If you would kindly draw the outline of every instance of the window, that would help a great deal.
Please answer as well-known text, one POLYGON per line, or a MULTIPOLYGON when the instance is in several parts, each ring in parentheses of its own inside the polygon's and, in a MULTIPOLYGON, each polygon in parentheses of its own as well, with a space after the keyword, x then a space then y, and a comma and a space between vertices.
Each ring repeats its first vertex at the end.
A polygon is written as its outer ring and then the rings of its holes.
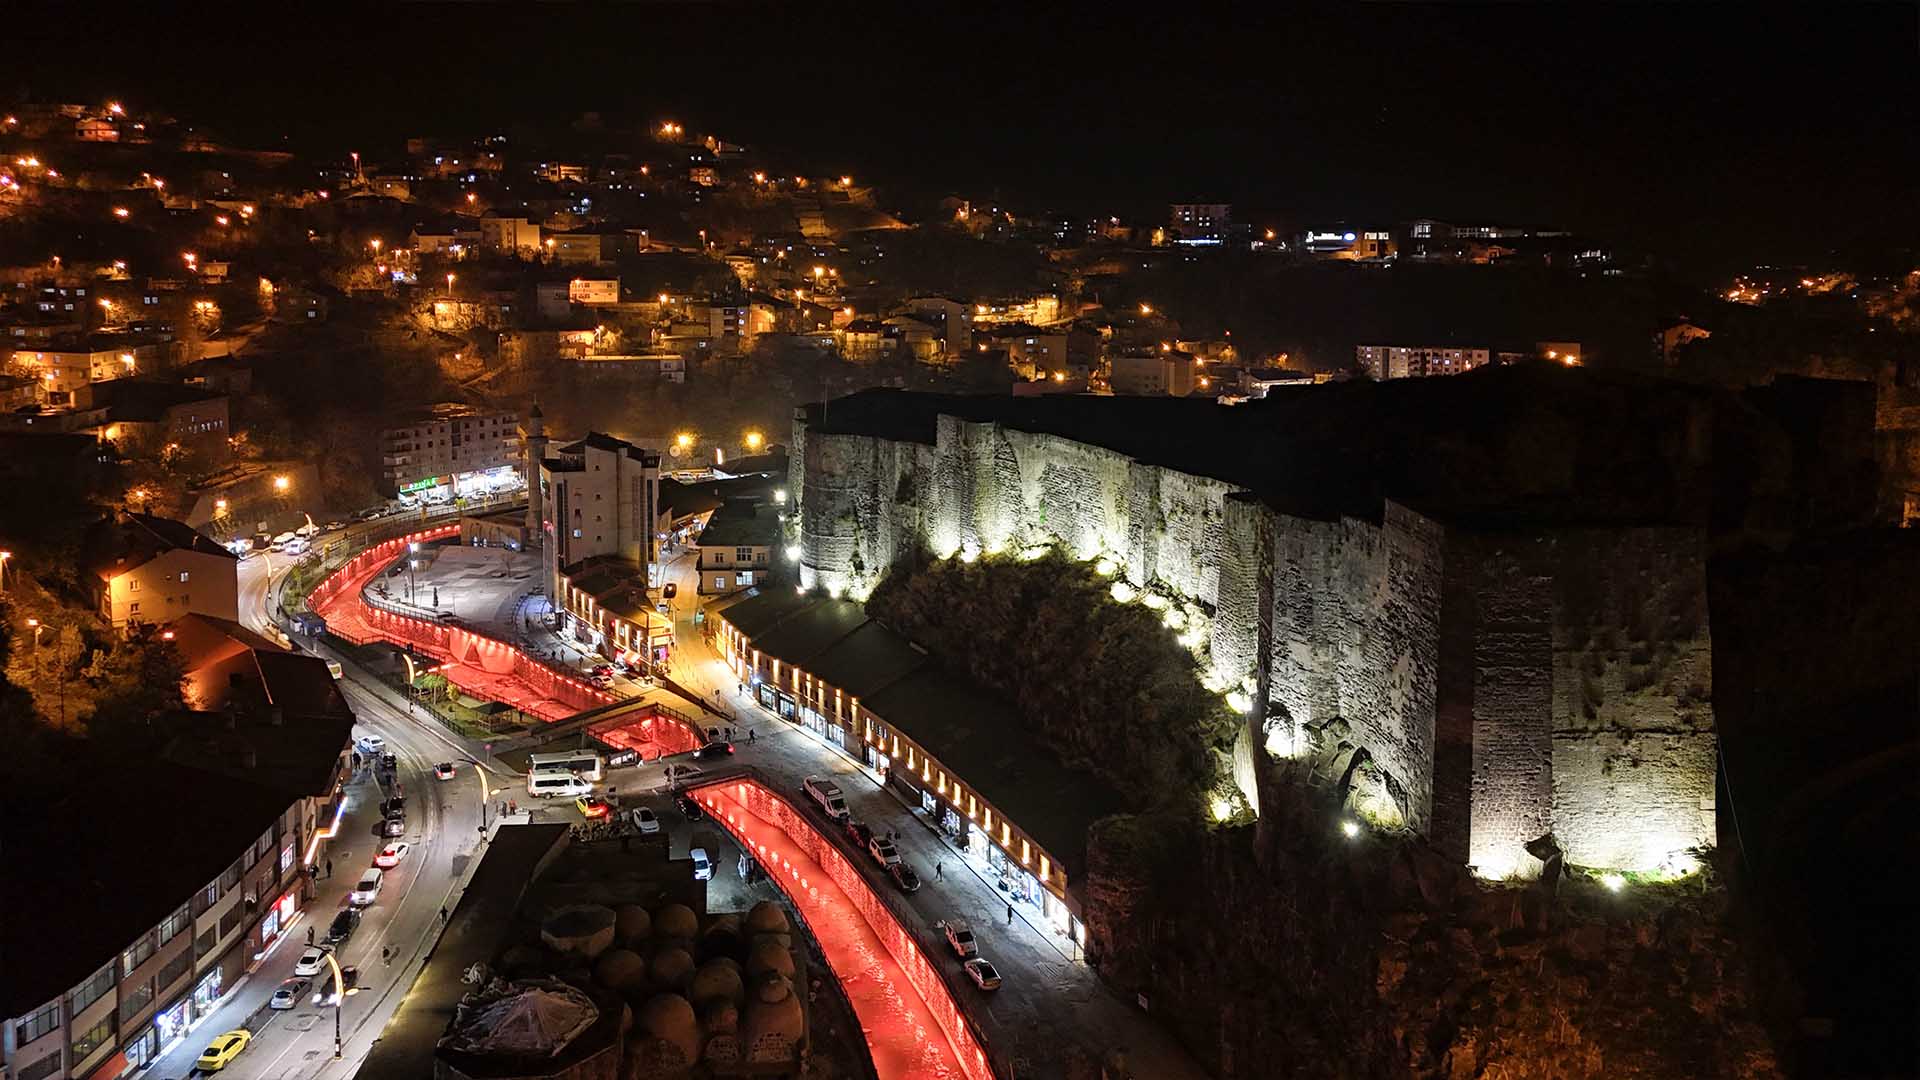
POLYGON ((735 549, 735 559, 739 562, 751 562, 753 559, 753 549, 750 547, 740 547, 735 549))
POLYGON ((182 571, 179 576, 180 582, 185 583, 189 581, 190 575, 188 571, 182 571))
POLYGON ((139 591, 140 587, 140 581, 136 578, 129 579, 128 590, 130 591, 139 591))
POLYGON ((121 994, 120 1015, 123 1021, 129 1020, 152 1002, 154 995, 154 979, 148 978, 136 986, 123 987, 121 994))
POLYGON ((726 575, 715 575, 713 581, 713 588, 723 590, 726 588, 726 575))
POLYGON ((210 952, 214 944, 214 932, 210 930, 196 942, 195 954, 184 951, 164 965, 158 976, 158 985, 164 989, 171 986, 190 970, 196 953, 210 952))
POLYGON ((57 1051, 16 1072, 17 1080, 43 1080, 56 1074, 60 1068, 62 1057, 57 1051))
POLYGON ((158 929, 158 942, 163 945, 182 932, 188 929, 190 925, 190 918, 188 908, 183 906, 161 923, 158 929))
POLYGON ((753 574, 750 572, 742 572, 737 575, 737 586, 742 587, 747 587, 753 585, 753 574))
POLYGON ((59 1003, 56 999, 26 1017, 21 1022, 17 1030, 18 1045, 23 1046, 40 1038, 57 1028, 60 1022, 59 1011, 59 1003))
POLYGON ((123 968, 123 977, 129 976, 143 963, 153 955, 155 947, 151 934, 144 936, 131 947, 124 951, 122 960, 123 968))
POLYGON ((109 963, 84 982, 75 988, 71 995, 70 1006, 72 1013, 76 1015, 97 1000, 114 986, 115 980, 114 964, 109 963))
POLYGON ((113 1018, 110 1014, 87 1031, 76 1035, 72 1045, 72 1053, 76 1064, 102 1045, 111 1039, 114 1025, 113 1018))

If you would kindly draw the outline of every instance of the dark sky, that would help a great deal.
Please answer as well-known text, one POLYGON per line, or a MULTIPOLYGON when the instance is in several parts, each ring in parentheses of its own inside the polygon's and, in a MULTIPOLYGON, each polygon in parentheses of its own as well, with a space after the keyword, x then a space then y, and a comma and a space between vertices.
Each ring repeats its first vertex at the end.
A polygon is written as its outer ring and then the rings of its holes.
POLYGON ((1772 11, 1733 5, 1358 6, 1304 16, 1271 4, 1238 13, 1195 5, 1113 6, 635 4, 614 10, 557 5, 528 9, 478 5, 388 7, 221 19, 168 7, 87 18, 15 11, 18 39, 0 90, 15 98, 129 99, 252 137, 379 154, 408 134, 563 123, 590 108, 616 123, 667 117, 867 177, 1082 210, 1141 210, 1169 200, 1215 196, 1293 219, 1444 217, 1559 223, 1688 261, 1819 259, 1823 251, 1911 247, 1920 224, 1920 38, 1914 6, 1816 5, 1772 11))

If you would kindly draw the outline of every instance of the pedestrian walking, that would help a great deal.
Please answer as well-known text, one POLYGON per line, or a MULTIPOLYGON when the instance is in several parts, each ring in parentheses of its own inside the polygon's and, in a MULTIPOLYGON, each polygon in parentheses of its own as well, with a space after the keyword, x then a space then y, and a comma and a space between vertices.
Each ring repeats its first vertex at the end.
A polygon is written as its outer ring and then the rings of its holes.
POLYGON ((517 814, 517 802, 513 800, 509 800, 508 805, 508 810, 509 814, 517 814))
POLYGON ((383 947, 382 952, 383 965, 390 967, 392 958, 392 951, 390 947, 383 947))
POLYGON ((1012 905, 1009 902, 1006 907, 1007 919, 1007 926, 1011 926, 1014 915, 1014 910, 1012 905))
POLYGON ((310 924, 306 930, 306 940, 308 945, 311 946, 314 944, 315 936, 315 928, 310 924))
POLYGON ((750 727, 748 730, 748 740, 750 744, 756 741, 755 729, 750 727))
POLYGON ((936 880, 943 878, 943 864, 939 862, 936 862, 936 880))
POLYGON ((326 875, 329 880, 333 874, 333 862, 330 857, 326 861, 326 875))
MULTIPOLYGON (((444 907, 440 909, 440 919, 443 924, 448 920, 448 910, 444 907)), ((1009 904, 1009 918, 1011 915, 1011 907, 1009 904)))

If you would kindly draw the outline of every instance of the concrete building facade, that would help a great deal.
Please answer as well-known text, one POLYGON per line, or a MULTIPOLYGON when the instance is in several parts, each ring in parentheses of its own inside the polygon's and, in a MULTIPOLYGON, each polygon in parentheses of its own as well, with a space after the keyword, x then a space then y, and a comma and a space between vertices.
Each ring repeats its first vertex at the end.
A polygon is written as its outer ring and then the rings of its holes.
POLYGON ((510 411, 486 413, 461 404, 445 403, 405 424, 381 431, 381 483, 387 492, 416 494, 444 486, 461 495, 463 479, 486 473, 500 478, 516 470, 519 463, 518 414, 510 411))
POLYGON ((91 582, 97 613, 117 629, 165 622, 191 614, 238 621, 237 556, 179 521, 131 512, 94 536, 91 582))

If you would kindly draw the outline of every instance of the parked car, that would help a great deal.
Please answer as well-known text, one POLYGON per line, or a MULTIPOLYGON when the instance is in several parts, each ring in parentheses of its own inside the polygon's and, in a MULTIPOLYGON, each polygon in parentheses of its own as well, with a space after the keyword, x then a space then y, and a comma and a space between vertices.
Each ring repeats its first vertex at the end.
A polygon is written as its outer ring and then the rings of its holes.
POLYGON ((614 666, 610 663, 602 662, 593 665, 590 670, 591 675, 599 675, 612 676, 615 672, 614 666))
POLYGON ((575 804, 580 813, 588 820, 594 820, 607 817, 611 812, 611 805, 599 795, 588 794, 576 797, 575 804))
POLYGON ((363 874, 350 894, 349 901, 353 906, 367 906, 375 902, 381 890, 385 874, 380 868, 369 868, 363 874))
POLYGON ((604 689, 610 689, 615 685, 612 675, 595 674, 591 674, 586 677, 586 681, 597 688, 604 689))
POLYGON ((694 753, 695 758, 705 760, 729 756, 734 753, 734 745, 729 741, 716 740, 707 743, 699 748, 694 753))
POLYGON ((843 828, 849 838, 857 845, 864 847, 872 837, 872 830, 863 823, 850 817, 842 819, 843 828))
POLYGON ((410 849, 410 845, 406 842, 396 841, 385 845, 375 857, 373 861, 374 865, 383 869, 395 867, 402 861, 410 849))
POLYGON ((872 858, 884 868, 900 863, 901 859, 894 845, 890 840, 880 836, 873 836, 868 839, 867 848, 872 858))
POLYGON ((675 796, 675 805, 684 817, 689 821, 700 820, 704 817, 704 813, 696 801, 689 795, 683 793, 675 796))
POLYGON ((360 923, 361 913, 357 908, 349 907, 338 912, 329 927, 325 937, 325 943, 330 946, 341 945, 348 941, 360 923))
POLYGON ((293 1009, 311 985, 311 980, 307 978, 293 978, 285 981, 276 990, 269 1001, 269 1007, 276 1010, 293 1009))
POLYGON ((205 1071, 219 1071, 229 1064, 250 1044, 251 1034, 244 1030, 233 1030, 217 1036, 197 1060, 196 1067, 205 1071))
POLYGON ((406 829, 406 823, 403 815, 396 815, 385 818, 380 829, 380 835, 384 838, 396 838, 405 835, 406 829))
POLYGON ((438 762, 434 767, 434 775, 437 780, 445 781, 454 779, 456 767, 455 762, 438 762))
POLYGON ((984 958, 976 957, 967 961, 962 965, 966 974, 979 989, 986 991, 998 989, 1003 981, 991 963, 984 958))
POLYGON ((355 743, 356 748, 365 755, 375 755, 385 752, 386 744, 381 736, 370 734, 357 736, 355 743))
POLYGON ((390 772, 397 770, 397 759, 396 755, 390 752, 385 752, 380 755, 380 767, 390 772))
POLYGON ((644 807, 638 807, 631 811, 629 816, 632 824, 642 835, 652 835, 660 832, 660 824, 658 818, 650 808, 644 807))
POLYGON ((978 956, 978 947, 969 923, 962 919, 948 919, 940 924, 949 945, 958 957, 965 960, 978 956))
POLYGON ((677 582, 668 582, 663 585, 662 592, 663 597, 670 600, 677 596, 677 582))
POLYGON ((297 976, 310 976, 315 975, 327 966, 326 957, 329 950, 319 947, 309 947, 299 956, 293 973, 297 976))
POLYGON ((404 572, 404 566, 396 564, 387 571, 387 577, 396 577, 400 575, 404 572))
POLYGON ((899 889, 905 893, 911 893, 917 891, 922 883, 916 874, 903 860, 892 864, 887 867, 888 872, 899 889))
POLYGON ((380 808, 384 816, 390 817, 404 813, 405 805, 405 798, 404 794, 397 793, 382 800, 380 804, 380 808))
POLYGON ((710 880, 713 875, 713 865, 705 849, 696 847, 690 850, 689 857, 693 863, 695 880, 710 880))

